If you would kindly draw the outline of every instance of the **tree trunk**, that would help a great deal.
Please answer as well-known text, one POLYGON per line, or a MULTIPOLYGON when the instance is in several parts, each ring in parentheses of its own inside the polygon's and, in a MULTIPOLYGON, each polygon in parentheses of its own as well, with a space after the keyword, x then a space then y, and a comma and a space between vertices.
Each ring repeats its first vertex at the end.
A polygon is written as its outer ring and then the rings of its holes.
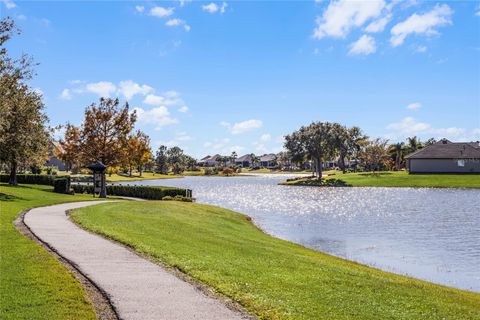
POLYGON ((315 164, 315 168, 317 177, 319 181, 322 179, 322 170, 321 165, 322 167, 321 160, 317 158, 314 160, 315 164))
POLYGON ((140 164, 138 168, 140 177, 142 177, 143 170, 142 165, 141 166, 140 164))
POLYGON ((9 184, 11 186, 16 186, 17 184, 17 164, 16 160, 12 160, 11 163, 10 169, 9 184))
POLYGON ((339 164, 340 168, 344 174, 346 172, 345 159, 345 155, 341 153, 339 157, 339 164))
POLYGON ((129 168, 129 177, 132 177, 132 172, 133 170, 131 165, 129 168))

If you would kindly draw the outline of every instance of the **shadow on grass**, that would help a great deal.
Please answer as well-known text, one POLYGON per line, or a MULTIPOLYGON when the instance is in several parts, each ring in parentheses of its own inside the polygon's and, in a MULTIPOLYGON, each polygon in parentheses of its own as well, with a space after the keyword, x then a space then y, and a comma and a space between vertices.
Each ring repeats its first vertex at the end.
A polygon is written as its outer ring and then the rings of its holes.
POLYGON ((390 172, 368 172, 364 173, 360 173, 358 174, 359 176, 376 177, 392 175, 394 173, 390 172))
POLYGON ((4 193, 0 193, 0 201, 11 201, 22 200, 24 199, 16 196, 10 195, 4 193))

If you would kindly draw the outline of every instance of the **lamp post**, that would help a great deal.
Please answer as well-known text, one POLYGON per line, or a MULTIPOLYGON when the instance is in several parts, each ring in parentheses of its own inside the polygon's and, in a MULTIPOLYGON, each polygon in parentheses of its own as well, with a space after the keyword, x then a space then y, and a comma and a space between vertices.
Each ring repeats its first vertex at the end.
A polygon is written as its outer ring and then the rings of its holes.
POLYGON ((93 193, 94 198, 95 194, 99 193, 99 198, 106 198, 106 184, 105 171, 107 167, 107 166, 100 162, 95 162, 86 167, 91 170, 93 173, 94 188, 93 193))

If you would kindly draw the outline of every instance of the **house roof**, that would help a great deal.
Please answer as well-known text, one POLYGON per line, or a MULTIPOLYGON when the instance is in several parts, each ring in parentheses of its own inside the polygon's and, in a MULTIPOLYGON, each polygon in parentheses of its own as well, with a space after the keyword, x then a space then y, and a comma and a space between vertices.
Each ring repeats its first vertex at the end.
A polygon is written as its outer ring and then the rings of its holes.
POLYGON ((275 160, 276 156, 275 154, 265 154, 260 157, 260 161, 263 162, 267 162, 275 160))
POLYGON ((237 158, 235 161, 238 162, 251 162, 252 159, 251 154, 246 154, 242 156, 237 158))
POLYGON ((51 140, 53 147, 61 154, 65 153, 65 151, 63 147, 60 142, 59 142, 55 140, 51 140))
POLYGON ((455 143, 444 139, 442 140, 410 154, 405 157, 407 159, 471 159, 480 159, 480 147, 474 147, 474 143, 461 142, 455 143))

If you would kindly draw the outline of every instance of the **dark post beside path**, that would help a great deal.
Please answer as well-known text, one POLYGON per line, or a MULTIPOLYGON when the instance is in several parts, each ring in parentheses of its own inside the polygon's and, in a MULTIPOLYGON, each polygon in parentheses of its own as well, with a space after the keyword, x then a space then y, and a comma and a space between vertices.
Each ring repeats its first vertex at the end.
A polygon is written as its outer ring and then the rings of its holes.
POLYGON ((106 198, 106 182, 105 171, 107 167, 107 166, 100 162, 95 162, 86 167, 91 170, 93 173, 94 188, 93 189, 93 195, 95 198, 95 194, 99 193, 99 198, 106 198))

